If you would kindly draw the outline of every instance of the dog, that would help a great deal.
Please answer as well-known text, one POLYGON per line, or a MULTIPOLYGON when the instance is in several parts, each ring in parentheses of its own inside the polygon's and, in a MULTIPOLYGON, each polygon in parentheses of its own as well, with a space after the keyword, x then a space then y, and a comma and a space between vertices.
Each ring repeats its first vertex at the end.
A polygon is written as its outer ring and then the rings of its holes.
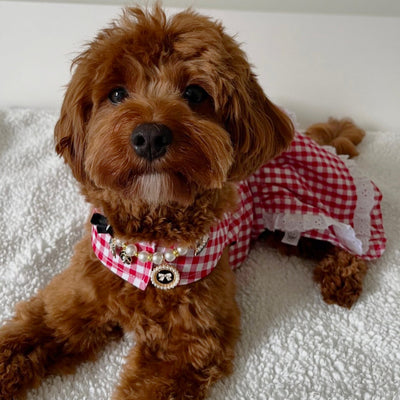
POLYGON ((267 242, 283 251, 317 259, 314 275, 326 302, 351 307, 360 294, 367 267, 365 259, 377 257, 383 252, 385 242, 379 206, 380 193, 370 181, 358 177, 361 187, 357 188, 351 175, 352 163, 319 146, 331 145, 340 153, 355 155, 364 133, 349 120, 335 120, 312 126, 303 134, 296 133, 292 122, 285 111, 271 102, 258 84, 244 53, 219 23, 190 10, 181 12, 168 19, 159 5, 151 11, 128 7, 120 19, 102 31, 74 61, 74 73, 68 86, 55 132, 56 151, 67 163, 93 210, 87 223, 87 234, 76 246, 70 266, 32 299, 17 305, 15 316, 0 329, 0 398, 6 400, 23 397, 28 389, 37 386, 47 374, 70 374, 79 363, 93 359, 103 346, 130 331, 135 332, 136 344, 126 359, 126 365, 113 395, 114 400, 204 399, 214 382, 232 372, 235 346, 240 333, 240 313, 235 300, 235 277, 233 269, 245 259, 251 241, 261 234, 267 242), (353 218, 358 206, 365 219, 353 218), (312 215, 305 224, 301 214, 312 215), (323 219, 318 208, 324 208, 323 219), (360 196, 366 201, 359 205, 360 196))

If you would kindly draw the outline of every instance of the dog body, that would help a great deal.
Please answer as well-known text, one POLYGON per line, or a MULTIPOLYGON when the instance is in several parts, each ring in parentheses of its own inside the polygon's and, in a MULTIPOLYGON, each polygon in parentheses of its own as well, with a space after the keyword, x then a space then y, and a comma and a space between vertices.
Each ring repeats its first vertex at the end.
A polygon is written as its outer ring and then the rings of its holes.
MULTIPOLYGON (((106 343, 128 331, 135 332, 136 344, 129 355, 120 382, 113 395, 113 399, 203 399, 211 384, 231 372, 235 345, 240 331, 239 312, 235 299, 235 280, 229 261, 229 247, 234 242, 238 243, 239 225, 227 226, 228 240, 212 234, 218 225, 239 212, 238 205, 243 199, 243 180, 254 175, 259 168, 287 150, 294 137, 294 128, 288 116, 267 98, 258 84, 242 51, 220 25, 191 11, 185 11, 167 20, 161 9, 157 6, 152 13, 137 9, 127 9, 121 19, 103 31, 74 62, 75 70, 67 91, 55 132, 56 149, 70 167, 86 199, 97 210, 93 227, 88 221, 87 235, 77 245, 69 267, 31 300, 18 304, 15 317, 0 329, 0 398, 7 400, 23 394, 50 373, 71 373, 79 362, 96 358, 97 353, 106 343), (178 267, 186 257, 202 258, 214 239, 220 246, 219 255, 206 273, 194 269, 202 280, 178 267), (136 284, 129 274, 133 258, 136 272, 141 268, 141 283, 136 284), (107 265, 104 252, 110 260, 119 259, 119 266, 107 265), (102 252, 98 251, 97 240, 102 240, 102 252)), ((325 300, 349 307, 359 295, 366 268, 364 261, 347 251, 342 243, 316 245, 315 236, 299 241, 300 252, 313 246, 323 250, 315 274, 325 300)), ((363 135, 352 125, 349 129, 341 127, 334 136, 335 141, 343 132, 356 132, 349 140, 352 145, 363 135)), ((378 210, 379 198, 377 194, 371 209, 378 210)), ((260 232, 259 228, 251 234, 246 234, 246 241, 260 232)), ((248 246, 240 257, 240 261, 247 255, 248 246)), ((319 128, 307 132, 311 137, 319 128)), ((383 233, 377 240, 384 242, 383 233)))

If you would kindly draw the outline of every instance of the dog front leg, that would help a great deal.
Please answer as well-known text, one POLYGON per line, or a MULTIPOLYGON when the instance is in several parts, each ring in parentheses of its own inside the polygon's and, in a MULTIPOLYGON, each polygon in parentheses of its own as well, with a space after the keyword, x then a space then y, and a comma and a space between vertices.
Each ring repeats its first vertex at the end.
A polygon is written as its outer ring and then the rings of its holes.
POLYGON ((183 364, 178 358, 182 357, 182 353, 178 351, 175 353, 161 358, 156 354, 152 345, 143 344, 137 344, 128 357, 126 366, 122 375, 121 382, 114 395, 112 400, 181 400, 186 399, 199 400, 205 398, 212 383, 230 372, 231 368, 231 360, 225 359, 223 363, 219 364, 215 363, 215 355, 209 355, 211 363, 213 359, 213 364, 196 365, 192 363, 183 364))
POLYGON ((27 389, 38 386, 44 377, 53 373, 72 373, 78 363, 90 359, 94 359, 98 350, 112 338, 121 337, 121 329, 107 318, 101 303, 90 286, 89 281, 81 272, 90 261, 84 258, 82 251, 82 255, 75 257, 70 268, 54 278, 50 284, 29 301, 17 304, 15 317, 0 328, 0 400, 14 400, 24 395, 27 389))
POLYGON ((179 400, 187 399, 198 400, 205 398, 212 383, 231 372, 233 363, 235 345, 239 335, 240 325, 240 315, 235 299, 235 277, 228 264, 227 253, 210 276, 188 288, 176 287, 181 293, 173 294, 163 293, 154 288, 148 288, 153 303, 170 305, 158 310, 151 309, 152 315, 141 315, 138 309, 136 318, 141 318, 140 328, 136 330, 137 343, 129 355, 121 377, 121 382, 113 396, 113 400, 179 400))

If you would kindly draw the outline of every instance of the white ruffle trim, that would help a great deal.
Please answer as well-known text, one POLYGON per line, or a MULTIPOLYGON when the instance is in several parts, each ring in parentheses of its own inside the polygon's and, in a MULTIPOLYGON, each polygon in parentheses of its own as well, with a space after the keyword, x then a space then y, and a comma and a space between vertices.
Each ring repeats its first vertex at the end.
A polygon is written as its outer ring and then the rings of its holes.
POLYGON ((370 179, 364 175, 353 160, 341 156, 341 158, 349 169, 349 171, 354 180, 357 196, 357 203, 354 215, 354 230, 357 237, 361 240, 363 253, 364 255, 368 250, 370 245, 371 231, 371 213, 376 203, 374 186, 370 179))
MULTIPOLYGON (((363 255, 368 251, 371 234, 371 212, 375 204, 375 194, 373 185, 369 178, 364 176, 354 161, 345 156, 338 156, 346 165, 354 181, 357 197, 357 202, 354 217, 354 228, 325 215, 292 214, 286 213, 279 214, 263 213, 263 221, 265 228, 272 231, 277 230, 285 232, 301 233, 315 229, 322 232, 331 227, 332 227, 339 242, 347 249, 351 252, 357 255, 363 255)), ((335 149, 327 146, 325 148, 335 154, 335 149)))

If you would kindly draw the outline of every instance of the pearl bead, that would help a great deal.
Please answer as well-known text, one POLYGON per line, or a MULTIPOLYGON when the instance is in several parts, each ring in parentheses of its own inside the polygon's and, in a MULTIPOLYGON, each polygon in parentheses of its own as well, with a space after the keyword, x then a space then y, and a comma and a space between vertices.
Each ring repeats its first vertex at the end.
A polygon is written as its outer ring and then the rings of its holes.
POLYGON ((156 252, 153 254, 152 261, 153 263, 157 265, 160 265, 163 261, 164 257, 162 253, 160 252, 156 252))
POLYGON ((179 255, 183 256, 184 254, 185 256, 188 251, 188 248, 184 247, 178 246, 176 249, 179 255))
POLYGON ((128 244, 125 250, 125 254, 130 257, 134 256, 137 252, 137 247, 135 245, 131 244, 129 246, 128 244))
POLYGON ((149 261, 150 252, 149 254, 147 251, 143 251, 139 253, 138 256, 139 261, 143 262, 144 263, 149 261))
POLYGON ((119 239, 115 239, 115 246, 120 247, 124 246, 123 245, 123 242, 119 239))
POLYGON ((171 262, 175 260, 176 257, 173 250, 172 249, 168 249, 165 253, 164 255, 165 259, 167 262, 171 262))

